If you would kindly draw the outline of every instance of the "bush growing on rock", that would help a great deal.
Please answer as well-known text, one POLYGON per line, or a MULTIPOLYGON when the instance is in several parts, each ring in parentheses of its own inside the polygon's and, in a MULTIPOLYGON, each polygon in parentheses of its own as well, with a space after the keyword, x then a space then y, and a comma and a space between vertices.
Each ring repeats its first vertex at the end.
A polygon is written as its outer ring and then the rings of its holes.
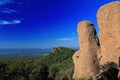
POLYGON ((117 76, 118 74, 118 68, 116 63, 112 62, 109 62, 101 66, 101 72, 95 76, 95 80, 118 80, 117 76))

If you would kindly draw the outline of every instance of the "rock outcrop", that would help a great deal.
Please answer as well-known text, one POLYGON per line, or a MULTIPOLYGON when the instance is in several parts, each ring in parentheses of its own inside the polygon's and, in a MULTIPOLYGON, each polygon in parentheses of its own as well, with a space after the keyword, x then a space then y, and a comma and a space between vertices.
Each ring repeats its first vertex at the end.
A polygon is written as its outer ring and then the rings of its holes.
POLYGON ((100 30, 99 35, 100 43, 101 47, 98 54, 99 54, 100 64, 102 65, 108 62, 113 62, 118 63, 118 61, 120 54, 120 2, 114 2, 107 4, 101 7, 98 12, 97 15, 98 25, 100 30))
POLYGON ((62 51, 62 50, 66 48, 64 47, 53 47, 52 52, 52 54, 55 54, 62 51))
POLYGON ((80 80, 78 79, 83 78, 86 80, 90 77, 93 77, 97 72, 98 74, 99 70, 98 65, 103 66, 108 63, 113 63, 117 65, 119 65, 119 69, 112 64, 107 65, 105 71, 102 71, 102 68, 100 68, 100 73, 95 76, 95 80, 120 80, 120 44, 120 2, 112 2, 103 6, 98 10, 97 17, 99 29, 99 35, 100 45, 99 47, 99 42, 97 37, 96 34, 94 27, 92 23, 88 21, 82 21, 82 22, 78 24, 78 34, 79 38, 80 50, 79 50, 73 55, 74 69, 74 73, 73 78, 76 80, 80 80), (119 64, 118 62, 119 59, 119 64), (113 66, 112 68, 110 67, 113 66))
POLYGON ((99 67, 97 56, 97 51, 99 48, 99 41, 97 35, 96 37, 96 33, 93 23, 92 23, 89 21, 83 21, 79 23, 78 26, 78 30, 77 28, 78 33, 80 46, 80 50, 79 50, 73 55, 74 69, 74 73, 73 78, 74 80, 78 80, 82 78, 87 79, 94 76, 95 75, 99 72, 99 68, 98 65, 99 67))

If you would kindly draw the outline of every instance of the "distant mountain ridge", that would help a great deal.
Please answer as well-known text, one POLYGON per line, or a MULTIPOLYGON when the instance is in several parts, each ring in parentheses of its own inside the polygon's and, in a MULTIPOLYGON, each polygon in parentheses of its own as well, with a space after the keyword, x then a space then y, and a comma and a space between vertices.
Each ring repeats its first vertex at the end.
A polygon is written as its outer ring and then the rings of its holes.
POLYGON ((0 60, 11 59, 23 59, 34 58, 38 57, 42 55, 46 55, 50 53, 51 51, 51 49, 34 49, 36 48, 32 49, 24 49, 26 48, 20 49, 16 49, 6 48, 4 49, 0 49, 0 60))

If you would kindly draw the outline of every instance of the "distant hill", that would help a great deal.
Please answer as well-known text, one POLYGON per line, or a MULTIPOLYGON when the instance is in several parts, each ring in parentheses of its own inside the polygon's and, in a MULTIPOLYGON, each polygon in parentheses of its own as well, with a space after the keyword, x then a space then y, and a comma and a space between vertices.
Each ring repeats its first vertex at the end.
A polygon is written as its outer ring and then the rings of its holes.
POLYGON ((34 58, 38 57, 42 55, 46 55, 50 53, 51 51, 51 49, 15 49, 8 48, 4 49, 0 49, 0 60, 3 60, 10 59, 8 60, 13 59, 23 59, 34 58))
POLYGON ((15 60, 16 59, 12 60, 5 60, 0 62, 0 80, 72 80, 73 70, 73 65, 72 56, 76 50, 68 48, 62 47, 56 47, 58 48, 53 48, 52 52, 45 56, 40 56, 39 58, 29 59, 23 59, 17 60, 19 59, 15 60))

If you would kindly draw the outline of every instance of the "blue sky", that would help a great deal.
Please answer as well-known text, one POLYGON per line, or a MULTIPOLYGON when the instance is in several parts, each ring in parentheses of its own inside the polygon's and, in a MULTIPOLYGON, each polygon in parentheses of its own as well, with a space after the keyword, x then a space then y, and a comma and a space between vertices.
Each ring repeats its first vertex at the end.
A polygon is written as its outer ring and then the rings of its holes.
POLYGON ((50 48, 58 46, 73 47, 79 47, 78 43, 77 26, 78 22, 82 21, 83 20, 89 20, 95 24, 97 32, 98 32, 96 17, 97 10, 98 10, 101 5, 114 1, 112 0, 0 0, 0 48, 50 48))

